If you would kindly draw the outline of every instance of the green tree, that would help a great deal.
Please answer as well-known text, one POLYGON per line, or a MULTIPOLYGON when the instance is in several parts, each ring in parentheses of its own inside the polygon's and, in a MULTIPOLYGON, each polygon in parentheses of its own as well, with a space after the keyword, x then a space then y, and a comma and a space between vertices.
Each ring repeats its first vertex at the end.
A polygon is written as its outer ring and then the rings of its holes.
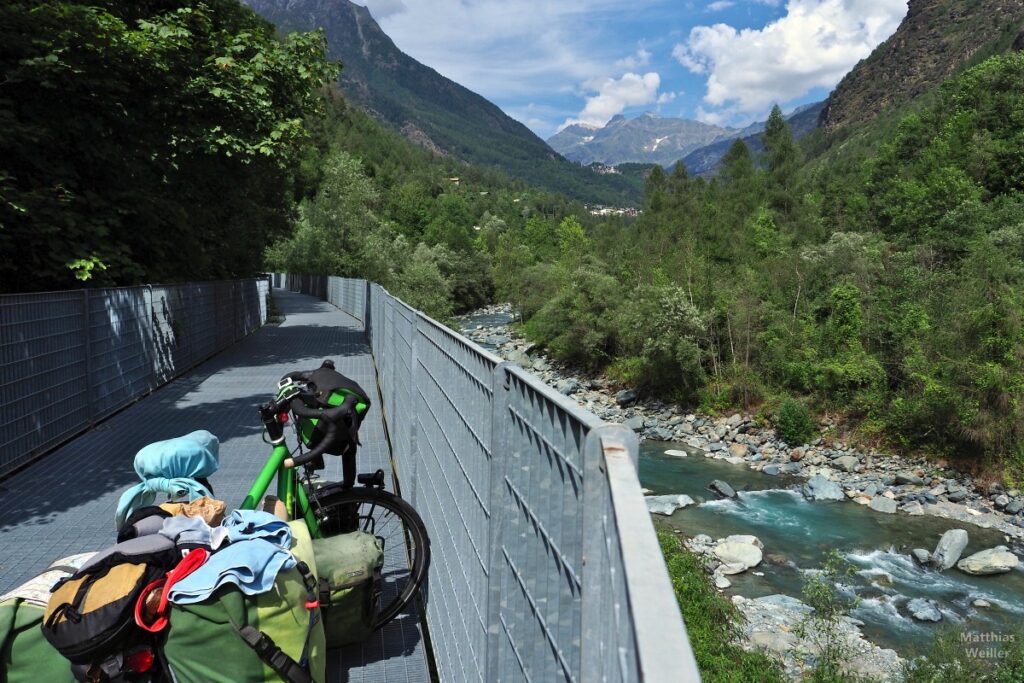
POLYGON ((801 638, 811 643, 814 654, 814 665, 809 679, 815 683, 841 683, 857 681, 859 677, 849 672, 854 651, 841 626, 849 612, 857 606, 858 598, 845 598, 837 585, 855 572, 855 568, 833 549, 827 557, 820 571, 804 574, 802 590, 803 599, 812 610, 798 626, 797 633, 801 638))
POLYGON ((361 161, 340 150, 324 161, 323 178, 317 195, 300 206, 300 216, 291 237, 277 242, 266 250, 266 262, 269 268, 296 273, 329 274, 350 277, 360 276, 363 272, 360 257, 360 246, 378 223, 371 210, 378 197, 375 185, 363 172, 361 161))
POLYGON ((776 104, 771 110, 762 138, 764 145, 769 187, 769 198, 774 209, 788 215, 795 208, 795 181, 798 163, 797 152, 790 129, 783 116, 780 107, 776 104))
POLYGON ((583 227, 575 216, 568 216, 559 223, 558 232, 559 252, 563 261, 572 267, 580 263, 590 247, 590 241, 583 227))
POLYGON ((0 92, 0 249, 0 288, 5 291, 76 286, 75 273, 66 264, 94 258, 106 268, 92 271, 92 282, 104 284, 249 275, 260 270, 264 246, 288 229, 296 175, 308 136, 303 120, 319 111, 319 88, 336 73, 325 59, 321 34, 294 34, 278 40, 271 26, 246 7, 229 0, 188 1, 93 2, 12 0, 0 7, 0 68, 5 76, 0 92))

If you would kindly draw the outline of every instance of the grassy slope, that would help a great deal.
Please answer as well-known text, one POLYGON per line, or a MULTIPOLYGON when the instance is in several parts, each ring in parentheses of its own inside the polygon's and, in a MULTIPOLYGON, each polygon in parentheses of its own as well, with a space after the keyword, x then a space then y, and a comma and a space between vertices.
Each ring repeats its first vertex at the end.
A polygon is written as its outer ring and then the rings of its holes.
POLYGON ((659 529, 658 537, 701 675, 705 683, 773 683, 785 680, 777 663, 765 654, 746 651, 737 644, 738 629, 737 622, 739 616, 734 606, 712 586, 700 558, 683 547, 680 537, 665 529, 659 529))

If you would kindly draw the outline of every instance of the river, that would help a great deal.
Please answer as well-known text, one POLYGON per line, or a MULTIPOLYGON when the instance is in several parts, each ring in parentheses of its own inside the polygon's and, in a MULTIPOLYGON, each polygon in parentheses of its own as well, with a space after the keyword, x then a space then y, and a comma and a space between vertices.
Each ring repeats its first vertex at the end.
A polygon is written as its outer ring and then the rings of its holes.
POLYGON ((802 479, 766 476, 740 465, 709 459, 679 443, 644 442, 641 448, 639 475, 642 485, 657 494, 686 493, 703 504, 676 511, 671 517, 656 516, 688 535, 706 534, 716 539, 731 534, 754 534, 763 542, 766 561, 753 570, 729 577, 734 585, 724 593, 755 597, 779 593, 800 597, 801 571, 819 567, 828 551, 835 549, 858 569, 843 588, 847 595, 857 594, 862 601, 851 615, 864 622, 863 631, 868 640, 906 656, 927 645, 942 624, 961 623, 975 633, 1013 634, 1024 618, 1024 571, 1021 564, 1008 574, 985 577, 969 576, 954 568, 941 573, 920 567, 909 553, 915 547, 932 551, 943 532, 951 528, 966 528, 970 541, 964 555, 1006 543, 1001 533, 932 516, 884 515, 852 502, 811 502, 790 487, 802 483, 802 479), (936 600, 944 618, 936 624, 914 620, 906 611, 905 603, 916 596, 936 600), (719 500, 705 487, 714 479, 725 479, 739 492, 738 500, 719 500), (668 449, 687 450, 692 457, 665 455, 668 449), (971 602, 982 597, 993 606, 975 609, 971 602))

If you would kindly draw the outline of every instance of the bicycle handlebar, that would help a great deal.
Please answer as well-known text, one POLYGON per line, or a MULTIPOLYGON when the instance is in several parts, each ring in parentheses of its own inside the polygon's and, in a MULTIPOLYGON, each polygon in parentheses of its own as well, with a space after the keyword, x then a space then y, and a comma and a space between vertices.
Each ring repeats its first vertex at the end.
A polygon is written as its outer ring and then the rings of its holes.
MULTIPOLYGON (((283 377, 292 380, 291 388, 287 383, 281 382, 281 394, 274 400, 259 407, 259 411, 271 442, 275 445, 284 444, 284 427, 289 411, 297 418, 316 420, 320 437, 316 445, 308 451, 286 461, 286 466, 304 465, 319 458, 326 453, 340 454, 353 452, 348 445, 359 445, 358 434, 359 419, 355 409, 359 399, 355 394, 348 394, 340 405, 325 408, 311 392, 304 390, 314 371, 293 371, 283 377), (341 430, 343 424, 346 430, 341 430)), ((334 363, 326 359, 320 368, 334 369, 334 363)))
POLYGON ((295 466, 303 465, 321 456, 333 447, 338 446, 341 439, 346 439, 358 444, 358 438, 354 418, 354 407, 357 399, 353 396, 346 397, 342 404, 331 408, 310 407, 304 400, 303 396, 299 395, 293 398, 290 403, 291 411, 295 416, 318 420, 318 426, 323 425, 324 433, 316 447, 292 459, 295 466), (339 428, 344 424, 346 430, 342 433, 339 428))

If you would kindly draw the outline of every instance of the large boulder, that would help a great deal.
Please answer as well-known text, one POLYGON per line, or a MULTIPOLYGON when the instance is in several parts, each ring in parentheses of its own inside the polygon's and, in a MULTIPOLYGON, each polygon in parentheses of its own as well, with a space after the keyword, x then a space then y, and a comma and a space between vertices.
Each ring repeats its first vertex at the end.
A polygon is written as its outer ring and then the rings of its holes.
POLYGON ((671 431, 663 427, 657 427, 652 429, 651 429, 648 435, 652 440, 667 442, 672 440, 674 436, 671 431))
POLYGON ((935 601, 930 599, 920 598, 916 598, 908 601, 907 608, 913 618, 922 621, 938 622, 942 620, 942 615, 935 601))
POLYGON ((725 538, 723 542, 734 543, 743 543, 753 545, 763 549, 763 543, 759 538, 753 535, 737 534, 739 535, 731 535, 725 538))
POLYGON ((989 575, 1009 572, 1016 567, 1019 561, 1015 554, 1001 546, 991 549, 978 552, 958 562, 956 566, 960 570, 971 575, 989 575))
POLYGON ((637 392, 633 390, 622 390, 617 393, 615 397, 617 403, 621 408, 632 404, 636 402, 638 398, 637 392))
POLYGON ((833 463, 836 467, 846 472, 854 472, 859 464, 859 460, 856 456, 846 455, 835 459, 833 463))
POLYGON ((744 444, 737 443, 733 443, 729 445, 729 450, 730 454, 734 457, 740 458, 744 458, 748 452, 748 447, 744 444))
POLYGON ((967 497, 968 493, 965 489, 961 488, 957 488, 955 489, 950 489, 947 495, 947 499, 951 502, 958 503, 962 501, 967 497))
POLYGON ((683 494, 675 494, 671 495, 649 496, 645 498, 648 509, 651 513, 666 515, 671 515, 677 510, 691 505, 695 502, 690 496, 683 494))
POLYGON ((514 349, 506 354, 507 360, 529 370, 532 364, 532 360, 526 353, 519 349, 514 349))
POLYGON ((714 555, 726 565, 742 565, 744 570, 758 565, 763 559, 762 549, 751 543, 731 541, 724 541, 716 546, 713 551, 714 555))
POLYGON ((626 427, 636 432, 638 432, 644 429, 646 422, 644 417, 640 416, 635 416, 628 419, 623 423, 626 427))
POLYGON ((944 533, 932 554, 932 563, 939 570, 949 569, 956 564, 968 543, 968 532, 963 529, 951 529, 944 533))
POLYGON ((735 490, 727 482, 720 480, 714 480, 710 483, 708 488, 724 498, 735 498, 736 494, 735 490))
POLYGON ((564 395, 571 395, 580 390, 580 383, 575 378, 568 378, 560 381, 556 383, 555 387, 557 391, 564 395))
POLYGON ((776 631, 758 630, 752 632, 749 639, 752 645, 756 648, 772 652, 781 655, 794 648, 799 643, 799 639, 792 632, 776 631))
POLYGON ((882 496, 875 496, 869 504, 870 508, 878 512, 889 514, 894 514, 897 509, 897 503, 892 499, 882 496))
POLYGON ((811 500, 824 500, 841 501, 845 499, 843 491, 839 484, 826 478, 821 475, 816 475, 805 483, 802 490, 804 495, 811 500))

